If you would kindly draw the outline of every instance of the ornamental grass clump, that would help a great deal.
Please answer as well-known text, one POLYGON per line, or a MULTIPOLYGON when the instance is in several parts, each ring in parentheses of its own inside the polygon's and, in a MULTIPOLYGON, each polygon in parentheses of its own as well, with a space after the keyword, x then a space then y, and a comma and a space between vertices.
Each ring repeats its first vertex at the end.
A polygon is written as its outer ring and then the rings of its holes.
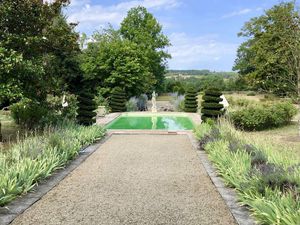
POLYGON ((201 124, 195 131, 196 136, 202 144, 202 148, 208 153, 209 159, 213 162, 217 169, 218 174, 222 176, 226 185, 237 190, 239 200, 243 205, 247 205, 259 224, 276 224, 281 225, 300 224, 300 159, 291 153, 277 150, 275 145, 265 140, 258 140, 249 139, 241 132, 235 130, 233 126, 223 119, 217 125, 205 123, 201 124), (219 135, 215 134, 218 129, 219 135))
POLYGON ((211 88, 205 91, 203 97, 202 96, 203 101, 201 105, 201 112, 202 116, 201 117, 203 121, 206 121, 208 119, 213 119, 217 118, 223 114, 222 108, 223 110, 223 106, 220 102, 222 101, 221 95, 223 94, 217 89, 211 88))
POLYGON ((15 144, 8 151, 0 151, 0 206, 3 206, 13 200, 19 195, 26 193, 36 186, 38 182, 48 177, 56 170, 63 167, 71 160, 78 155, 81 148, 94 142, 104 136, 105 130, 99 126, 88 126, 90 127, 81 126, 69 123, 64 123, 63 125, 53 128, 48 128, 42 135, 27 137, 25 140, 15 144))

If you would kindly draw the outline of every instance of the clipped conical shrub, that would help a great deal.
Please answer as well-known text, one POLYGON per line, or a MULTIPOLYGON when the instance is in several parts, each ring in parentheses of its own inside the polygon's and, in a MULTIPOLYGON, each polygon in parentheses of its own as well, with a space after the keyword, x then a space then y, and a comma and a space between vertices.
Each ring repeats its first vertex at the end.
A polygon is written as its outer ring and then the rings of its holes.
POLYGON ((222 96, 222 92, 217 89, 212 88, 205 90, 203 97, 202 96, 203 101, 201 106, 201 112, 202 116, 201 117, 203 121, 206 121, 206 119, 211 118, 211 119, 216 118, 217 118, 223 114, 223 106, 220 102, 222 101, 221 94, 222 96))
POLYGON ((198 105, 197 98, 197 93, 195 89, 193 88, 188 88, 190 89, 186 92, 185 97, 184 104, 184 108, 185 112, 193 112, 193 113, 197 112, 198 105))
POLYGON ((111 109, 111 112, 125 112, 126 110, 126 101, 127 101, 125 92, 120 88, 115 88, 112 93, 109 104, 111 109))
POLYGON ((94 95, 86 91, 83 91, 79 93, 78 100, 77 120, 79 124, 87 126, 94 124, 96 121, 95 117, 97 113, 95 112, 96 108, 96 104, 94 100, 94 95))

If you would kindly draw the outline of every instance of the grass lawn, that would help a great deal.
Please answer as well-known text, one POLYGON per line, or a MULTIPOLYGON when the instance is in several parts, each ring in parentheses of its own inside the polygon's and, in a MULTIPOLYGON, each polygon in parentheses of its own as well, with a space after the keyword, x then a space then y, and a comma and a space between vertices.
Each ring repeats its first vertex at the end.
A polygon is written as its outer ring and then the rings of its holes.
POLYGON ((225 96, 226 98, 231 97, 235 99, 245 99, 255 101, 262 101, 260 100, 265 99, 265 95, 261 94, 260 94, 253 96, 248 96, 247 93, 238 93, 226 94, 225 92, 225 96))
POLYGON ((169 95, 164 94, 159 96, 158 96, 156 100, 159 101, 170 101, 174 98, 173 97, 169 95))
POLYGON ((4 143, 4 149, 8 147, 10 143, 15 141, 19 133, 20 137, 24 132, 18 125, 16 125, 10 115, 9 111, 0 111, 0 115, 1 127, 1 131, 4 143))
MULTIPOLYGON (((245 132, 245 135, 254 140, 255 139, 263 140, 269 143, 272 143, 277 146, 273 149, 280 151, 291 151, 300 157, 300 141, 298 123, 296 122, 300 117, 299 113, 294 119, 292 123, 286 126, 278 128, 262 131, 249 132, 245 132)), ((247 96, 247 93, 236 93, 228 94, 224 93, 226 98, 233 98, 234 100, 241 99, 245 99, 259 103, 260 102, 262 103, 266 101, 273 101, 275 102, 281 99, 272 96, 266 98, 265 95, 261 94, 253 96, 247 96)))
POLYGON ((274 150, 279 151, 286 151, 291 152, 295 154, 300 160, 300 139, 297 122, 292 122, 291 124, 283 127, 267 130, 263 131, 249 132, 245 132, 246 135, 250 138, 254 140, 258 140, 261 142, 265 142, 272 143, 274 147, 274 150))

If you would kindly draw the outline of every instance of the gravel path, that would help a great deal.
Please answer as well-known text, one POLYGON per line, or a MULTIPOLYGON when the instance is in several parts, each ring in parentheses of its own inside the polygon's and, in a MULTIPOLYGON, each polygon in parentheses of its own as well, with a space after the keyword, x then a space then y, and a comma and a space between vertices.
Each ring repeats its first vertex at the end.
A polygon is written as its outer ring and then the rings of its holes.
POLYGON ((125 225, 129 224, 142 225, 172 225, 178 224, 185 225, 236 224, 225 204, 214 187, 201 164, 196 152, 192 147, 187 135, 114 135, 83 163, 40 200, 13 221, 13 225, 40 225, 44 224, 51 225, 76 225, 80 224, 91 225, 116 225, 120 224, 125 225))

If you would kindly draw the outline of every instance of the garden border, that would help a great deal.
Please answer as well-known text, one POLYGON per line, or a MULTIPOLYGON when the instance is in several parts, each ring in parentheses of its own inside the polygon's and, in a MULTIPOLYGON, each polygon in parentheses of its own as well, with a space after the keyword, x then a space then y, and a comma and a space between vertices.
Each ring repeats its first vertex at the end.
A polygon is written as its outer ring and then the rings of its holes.
POLYGON ((35 188, 29 192, 17 198, 4 207, 0 207, 0 225, 8 225, 17 217, 39 200, 46 194, 56 186, 69 174, 75 169, 97 150, 104 143, 112 136, 107 133, 102 139, 88 146, 82 148, 79 152, 78 156, 63 168, 55 171, 50 177, 42 181, 35 188))
POLYGON ((194 149, 196 150, 200 160, 212 182, 215 187, 226 204, 234 218, 239 225, 255 225, 257 224, 254 219, 250 214, 250 212, 247 207, 243 206, 239 204, 236 191, 234 189, 226 187, 221 177, 219 176, 218 176, 216 168, 215 168, 210 160, 209 161, 208 155, 204 150, 199 148, 198 142, 192 133, 186 133, 189 138, 194 149))
POLYGON ((145 135, 186 135, 189 139, 200 160, 213 184, 224 201, 238 225, 252 225, 256 224, 250 214, 249 210, 244 206, 238 204, 236 192, 235 189, 227 188, 221 178, 217 175, 216 170, 210 161, 209 161, 207 153, 203 150, 199 149, 197 141, 192 132, 188 131, 175 132, 161 131, 144 131, 134 132, 131 130, 113 131, 111 130, 98 142, 84 148, 80 151, 78 156, 63 169, 58 170, 47 179, 41 182, 38 186, 28 193, 14 200, 5 207, 0 207, 0 225, 9 225, 13 220, 36 202, 42 198, 43 196, 57 185, 69 174, 83 162, 113 135, 120 135, 124 134, 131 135, 138 135, 136 134, 145 135))

